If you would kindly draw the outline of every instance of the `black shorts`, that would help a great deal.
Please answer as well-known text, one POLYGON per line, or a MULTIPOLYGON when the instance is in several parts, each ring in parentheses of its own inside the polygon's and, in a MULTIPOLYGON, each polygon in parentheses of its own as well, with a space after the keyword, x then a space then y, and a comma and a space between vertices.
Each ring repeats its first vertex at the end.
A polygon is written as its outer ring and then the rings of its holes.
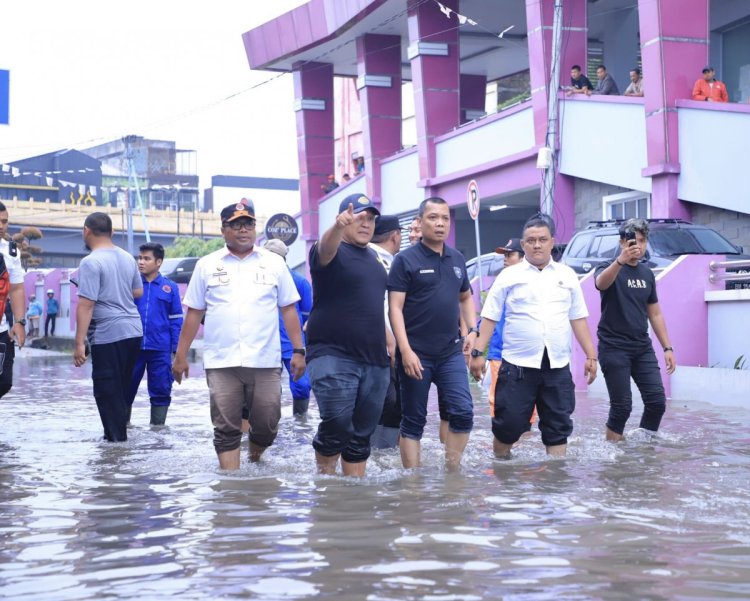
POLYGON ((0 370, 0 398, 6 394, 11 389, 13 382, 13 369, 15 353, 15 344, 11 339, 8 331, 0 333, 0 370))
POLYGON ((542 441, 545 446, 553 446, 565 444, 573 429, 571 416, 575 408, 575 396, 573 379, 568 366, 551 369, 546 351, 540 369, 520 367, 504 360, 499 371, 495 394, 495 410, 492 422, 492 431, 497 440, 504 444, 514 444, 525 431, 526 433, 535 405, 539 416, 539 428, 542 435, 542 441))

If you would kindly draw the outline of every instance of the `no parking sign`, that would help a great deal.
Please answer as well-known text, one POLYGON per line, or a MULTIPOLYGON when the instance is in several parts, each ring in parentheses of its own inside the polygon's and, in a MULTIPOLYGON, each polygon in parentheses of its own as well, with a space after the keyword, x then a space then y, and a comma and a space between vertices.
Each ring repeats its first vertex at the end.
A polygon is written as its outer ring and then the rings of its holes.
POLYGON ((468 185, 467 190, 467 204, 469 213, 472 219, 476 221, 478 217, 480 208, 480 199, 477 182, 475 180, 471 180, 468 185))

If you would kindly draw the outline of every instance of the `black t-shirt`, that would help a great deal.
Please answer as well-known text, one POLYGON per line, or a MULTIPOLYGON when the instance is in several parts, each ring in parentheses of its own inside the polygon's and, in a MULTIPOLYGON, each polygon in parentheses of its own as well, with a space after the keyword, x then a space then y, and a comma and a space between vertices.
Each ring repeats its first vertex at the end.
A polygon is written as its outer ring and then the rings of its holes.
POLYGON ((421 242, 396 254, 388 279, 388 291, 406 292, 403 311, 406 333, 412 350, 421 357, 439 359, 460 351, 462 347, 459 329, 459 293, 470 290, 464 256, 456 250, 444 245, 443 255, 438 254, 421 242))
MULTIPOLYGON (((600 343, 613 347, 630 349, 640 346, 652 346, 648 331, 648 320, 647 305, 658 302, 654 273, 643 263, 638 263, 635 267, 625 264, 620 270, 613 284, 605 290, 601 292, 601 317, 597 332, 600 343)), ((595 271, 595 278, 613 262, 609 261, 598 266, 595 271)))
POLYGON ((574 88, 579 89, 588 88, 586 89, 593 90, 594 88, 592 84, 590 80, 584 75, 580 75, 578 79, 573 79, 571 76, 571 84, 574 88))
POLYGON ((317 244, 312 247, 309 257, 313 291, 313 305, 307 325, 307 361, 321 356, 332 355, 379 366, 389 366, 389 361, 386 350, 385 327, 383 304, 386 285, 386 273, 373 250, 341 242, 336 255, 326 267, 320 267, 317 244))

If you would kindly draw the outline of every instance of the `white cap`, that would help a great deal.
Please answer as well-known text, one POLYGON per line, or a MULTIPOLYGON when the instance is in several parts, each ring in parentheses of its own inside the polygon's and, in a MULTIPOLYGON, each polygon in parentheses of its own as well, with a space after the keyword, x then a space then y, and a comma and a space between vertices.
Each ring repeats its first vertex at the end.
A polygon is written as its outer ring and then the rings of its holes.
POLYGON ((47 290, 47 294, 51 294, 50 293, 54 294, 54 290, 50 288, 50 289, 47 290))

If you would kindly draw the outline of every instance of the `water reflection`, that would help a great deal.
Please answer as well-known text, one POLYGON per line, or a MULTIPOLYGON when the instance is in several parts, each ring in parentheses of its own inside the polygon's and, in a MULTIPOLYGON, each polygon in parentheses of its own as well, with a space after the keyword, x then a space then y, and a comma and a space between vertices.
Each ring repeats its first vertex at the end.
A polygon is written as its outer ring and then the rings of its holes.
POLYGON ((190 367, 195 376, 177 389, 168 427, 157 431, 148 427, 148 401, 144 390, 136 402, 133 427, 125 444, 104 444, 87 374, 61 362, 38 360, 18 363, 18 385, 0 406, 0 597, 13 599, 218 598, 290 599, 325 598, 356 599, 695 599, 750 598, 750 561, 748 412, 672 403, 658 438, 633 430, 625 443, 615 446, 602 441, 606 403, 596 398, 579 398, 575 431, 567 460, 548 460, 536 433, 518 446, 512 461, 493 461, 485 402, 477 400, 480 416, 460 474, 445 474, 435 418, 428 423, 423 446, 424 468, 404 472, 396 450, 376 452, 363 481, 317 476, 310 444, 317 422, 314 410, 308 420, 294 419, 289 404, 284 407, 278 440, 259 465, 244 463, 239 473, 225 474, 216 469, 205 385, 198 366, 190 367))

